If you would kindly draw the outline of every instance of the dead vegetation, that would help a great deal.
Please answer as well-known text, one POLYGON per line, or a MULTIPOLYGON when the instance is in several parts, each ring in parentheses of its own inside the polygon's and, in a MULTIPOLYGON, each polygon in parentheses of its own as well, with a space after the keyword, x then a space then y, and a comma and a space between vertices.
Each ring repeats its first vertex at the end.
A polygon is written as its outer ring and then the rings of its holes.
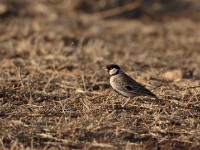
MULTIPOLYGON (((64 1, 60 0, 32 1, 2 0, 0 4, 0 105, 0 149, 133 149, 200 149, 200 68, 199 50, 200 44, 199 16, 193 11, 199 9, 198 0, 182 1, 177 10, 170 9, 172 4, 165 2, 167 9, 161 9, 164 5, 160 2, 152 1, 150 11, 144 1, 134 1, 137 7, 132 7, 132 13, 126 3, 118 6, 123 9, 116 9, 116 3, 107 8, 108 4, 100 4, 100 0, 94 7, 92 1, 86 0, 84 5, 78 1, 64 1), (122 109, 121 104, 127 100, 117 94, 110 88, 107 74, 99 68, 113 62, 118 64, 130 75, 153 91, 161 100, 153 100, 146 97, 136 97, 122 109), (84 11, 89 6, 94 9, 89 12, 84 11)), ((123 1, 128 3, 131 1, 123 1)))

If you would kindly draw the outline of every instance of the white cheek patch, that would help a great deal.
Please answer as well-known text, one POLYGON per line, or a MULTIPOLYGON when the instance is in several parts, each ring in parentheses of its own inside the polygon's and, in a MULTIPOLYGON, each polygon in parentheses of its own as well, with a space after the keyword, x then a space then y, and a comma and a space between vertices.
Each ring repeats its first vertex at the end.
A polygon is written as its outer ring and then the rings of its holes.
POLYGON ((118 71, 118 69, 114 68, 110 70, 109 73, 111 75, 113 75, 117 73, 118 71))

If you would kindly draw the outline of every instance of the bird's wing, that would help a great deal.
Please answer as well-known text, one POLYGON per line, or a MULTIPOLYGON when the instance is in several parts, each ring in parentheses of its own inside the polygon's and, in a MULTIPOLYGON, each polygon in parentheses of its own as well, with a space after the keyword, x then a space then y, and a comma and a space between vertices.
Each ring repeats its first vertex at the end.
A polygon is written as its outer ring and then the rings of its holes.
POLYGON ((139 93, 138 94, 150 96, 155 97, 157 96, 154 94, 142 85, 138 83, 130 77, 126 75, 128 79, 129 80, 125 80, 127 81, 126 84, 123 85, 123 88, 128 91, 133 93, 135 94, 139 93))
POLYGON ((136 94, 138 93, 138 95, 142 94, 140 95, 145 95, 149 96, 156 97, 156 95, 149 91, 149 90, 142 86, 138 86, 128 85, 124 85, 123 87, 125 90, 133 93, 136 94))

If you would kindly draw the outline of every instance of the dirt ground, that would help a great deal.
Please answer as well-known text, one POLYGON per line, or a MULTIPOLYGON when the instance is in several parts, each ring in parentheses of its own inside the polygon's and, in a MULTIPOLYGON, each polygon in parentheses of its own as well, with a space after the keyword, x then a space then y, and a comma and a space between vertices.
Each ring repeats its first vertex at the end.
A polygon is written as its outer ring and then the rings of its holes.
POLYGON ((198 0, 187 0, 168 2, 153 1, 146 5, 145 0, 129 2, 130 4, 119 5, 119 10, 114 6, 106 9, 107 4, 85 0, 83 2, 70 0, 37 0, 33 1, 21 0, 0 0, 0 7, 0 139, 0 149, 120 149, 136 149, 141 150, 145 149, 166 150, 172 149, 191 150, 200 149, 200 15, 200 5, 198 0), (113 91, 109 84, 109 76, 101 67, 111 63, 115 63, 121 66, 125 72, 159 96, 158 100, 147 97, 135 97, 124 107, 120 106, 127 100, 113 91))

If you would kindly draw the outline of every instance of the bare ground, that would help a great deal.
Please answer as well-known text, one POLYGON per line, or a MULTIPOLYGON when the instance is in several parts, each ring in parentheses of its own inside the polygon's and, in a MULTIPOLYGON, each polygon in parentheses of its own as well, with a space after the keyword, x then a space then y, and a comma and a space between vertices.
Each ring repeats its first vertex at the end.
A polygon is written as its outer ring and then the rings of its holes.
POLYGON ((200 8, 194 0, 188 1, 191 9, 174 11, 170 10, 165 12, 144 13, 136 18, 125 18, 121 16, 108 19, 98 17, 94 14, 88 14, 72 9, 72 1, 24 1, 18 2, 14 0, 9 2, 5 0, 0 3, 0 103, 0 149, 130 149, 200 149, 200 31, 200 20, 197 12, 200 8), (125 72, 154 92, 160 100, 151 99, 147 97, 135 97, 123 109, 120 105, 127 100, 110 89, 108 74, 99 68, 110 63, 118 63, 125 72))

